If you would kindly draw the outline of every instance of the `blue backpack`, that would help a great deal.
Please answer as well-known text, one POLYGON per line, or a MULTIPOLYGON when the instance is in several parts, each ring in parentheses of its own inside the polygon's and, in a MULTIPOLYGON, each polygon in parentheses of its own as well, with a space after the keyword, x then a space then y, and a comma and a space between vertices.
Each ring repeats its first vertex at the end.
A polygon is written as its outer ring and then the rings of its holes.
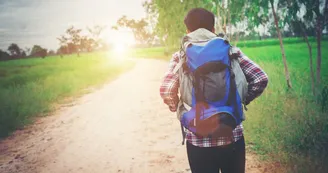
POLYGON ((226 40, 220 38, 216 38, 211 40, 203 46, 192 44, 188 45, 185 51, 186 60, 183 67, 192 78, 192 98, 191 109, 183 114, 180 120, 183 126, 190 131, 199 136, 206 137, 213 137, 232 136, 232 131, 241 123, 243 114, 241 97, 240 97, 236 86, 235 77, 231 65, 231 57, 229 53, 231 46, 226 40))

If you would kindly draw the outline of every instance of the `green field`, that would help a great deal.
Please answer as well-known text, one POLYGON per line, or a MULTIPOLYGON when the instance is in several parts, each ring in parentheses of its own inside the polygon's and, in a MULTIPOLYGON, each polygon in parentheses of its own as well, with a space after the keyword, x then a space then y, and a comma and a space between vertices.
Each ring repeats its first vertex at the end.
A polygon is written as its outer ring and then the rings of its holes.
POLYGON ((88 87, 97 86, 111 79, 131 67, 134 62, 124 63, 111 59, 105 53, 94 53, 90 54, 85 54, 78 57, 75 55, 66 56, 62 58, 58 57, 49 57, 45 59, 35 58, 0 62, 0 138, 6 136, 15 129, 22 127, 32 121, 33 117, 47 115, 54 107, 55 103, 60 103, 65 98, 82 94, 86 92, 88 87))

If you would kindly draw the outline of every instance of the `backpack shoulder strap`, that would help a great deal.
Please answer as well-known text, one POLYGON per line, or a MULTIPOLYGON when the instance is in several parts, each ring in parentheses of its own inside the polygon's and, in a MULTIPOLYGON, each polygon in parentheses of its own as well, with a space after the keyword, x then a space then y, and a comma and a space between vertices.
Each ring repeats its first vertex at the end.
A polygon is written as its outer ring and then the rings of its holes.
POLYGON ((179 57, 179 61, 178 63, 173 70, 173 73, 176 74, 186 61, 186 55, 185 51, 181 48, 180 50, 179 57))

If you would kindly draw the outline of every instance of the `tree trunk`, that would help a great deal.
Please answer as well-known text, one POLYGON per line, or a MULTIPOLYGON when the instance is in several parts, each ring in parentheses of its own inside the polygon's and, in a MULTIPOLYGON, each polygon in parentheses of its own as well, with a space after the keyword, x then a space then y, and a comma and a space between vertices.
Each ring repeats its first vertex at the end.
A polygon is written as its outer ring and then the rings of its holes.
POLYGON ((325 1, 324 15, 324 20, 325 24, 324 24, 323 28, 327 26, 328 24, 328 0, 325 1))
POLYGON ((224 11, 223 22, 223 30, 225 34, 227 34, 226 29, 226 15, 224 11))
POLYGON ((273 2, 273 0, 270 0, 270 3, 271 5, 274 18, 274 20, 276 27, 277 32, 280 43, 281 50, 282 56, 283 61, 285 70, 285 74, 288 88, 292 88, 292 84, 290 79, 290 75, 288 69, 285 53, 285 52, 282 39, 280 31, 278 24, 278 20, 276 14, 273 2))
POLYGON ((222 4, 223 14, 223 31, 226 35, 227 34, 226 31, 226 17, 225 4, 225 0, 222 0, 222 4))
MULTIPOLYGON (((324 28, 324 23, 328 22, 323 20, 326 19, 328 14, 328 0, 325 1, 325 2, 323 15, 320 15, 319 8, 319 6, 317 10, 316 9, 317 13, 317 24, 316 28, 317 38, 317 66, 316 71, 317 83, 317 87, 320 87, 321 79, 321 52, 322 54, 321 48, 322 32, 324 28)), ((317 3, 320 4, 319 0, 317 0, 317 3)))
POLYGON ((232 31, 231 18, 230 12, 228 9, 228 16, 229 30, 229 36, 232 43, 233 39, 232 36, 233 38, 232 31))
POLYGON ((317 35, 317 64, 316 73, 317 81, 317 85, 319 88, 321 81, 321 74, 320 76, 321 70, 321 41, 322 37, 321 20, 319 16, 317 19, 317 25, 316 29, 317 35))
POLYGON ((239 39, 239 32, 236 32, 236 37, 235 44, 233 45, 237 46, 239 39))
POLYGON ((262 40, 262 38, 259 31, 258 33, 259 39, 262 40))
POLYGON ((219 33, 223 31, 222 28, 221 20, 220 11, 220 5, 219 4, 220 0, 218 0, 217 5, 217 18, 218 16, 217 21, 217 23, 218 27, 217 25, 218 30, 217 33, 219 33))
POLYGON ((307 44, 309 52, 310 68, 311 78, 312 92, 315 97, 316 95, 315 80, 313 68, 313 60, 312 51, 312 47, 308 39, 308 37, 304 29, 299 22, 299 25, 301 29, 303 36, 307 44))

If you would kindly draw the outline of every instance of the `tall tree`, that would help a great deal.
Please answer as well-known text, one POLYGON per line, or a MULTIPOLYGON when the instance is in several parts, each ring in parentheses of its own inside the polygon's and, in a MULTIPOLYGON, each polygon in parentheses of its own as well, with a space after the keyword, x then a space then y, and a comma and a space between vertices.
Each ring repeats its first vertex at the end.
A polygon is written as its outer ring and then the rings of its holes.
POLYGON ((81 35, 82 30, 80 29, 74 28, 74 26, 72 26, 66 30, 66 32, 68 36, 69 44, 67 45, 71 44, 72 47, 74 47, 73 51, 77 53, 77 56, 79 56, 82 36, 81 35))
POLYGON ((8 51, 9 51, 11 56, 15 58, 19 58, 21 55, 21 50, 19 46, 17 44, 13 43, 8 47, 8 51))
MULTIPOLYGON (((88 33, 89 31, 90 38, 86 39, 83 40, 83 44, 86 45, 86 43, 89 47, 89 50, 95 50, 99 49, 102 45, 102 41, 101 36, 103 32, 106 28, 106 26, 96 25, 92 27, 87 27, 88 33)), ((84 38, 86 38, 85 36, 84 38)))
POLYGON ((57 38, 60 44, 60 47, 58 52, 60 52, 61 56, 66 53, 72 54, 70 53, 77 53, 78 57, 81 47, 81 41, 83 37, 81 34, 82 30, 82 29, 75 28, 73 25, 66 30, 65 34, 64 34, 57 38))
POLYGON ((289 72, 286 58, 285 53, 284 47, 281 34, 278 23, 278 19, 274 5, 274 1, 272 0, 270 0, 271 7, 274 18, 274 20, 278 36, 280 44, 281 51, 284 65, 285 73, 287 84, 288 87, 291 88, 292 88, 292 84, 290 79, 290 75, 289 72))
POLYGON ((58 55, 59 53, 62 58, 63 56, 63 55, 68 53, 68 48, 67 46, 68 42, 68 38, 64 35, 62 35, 56 39, 59 41, 60 47, 57 52, 58 55))

